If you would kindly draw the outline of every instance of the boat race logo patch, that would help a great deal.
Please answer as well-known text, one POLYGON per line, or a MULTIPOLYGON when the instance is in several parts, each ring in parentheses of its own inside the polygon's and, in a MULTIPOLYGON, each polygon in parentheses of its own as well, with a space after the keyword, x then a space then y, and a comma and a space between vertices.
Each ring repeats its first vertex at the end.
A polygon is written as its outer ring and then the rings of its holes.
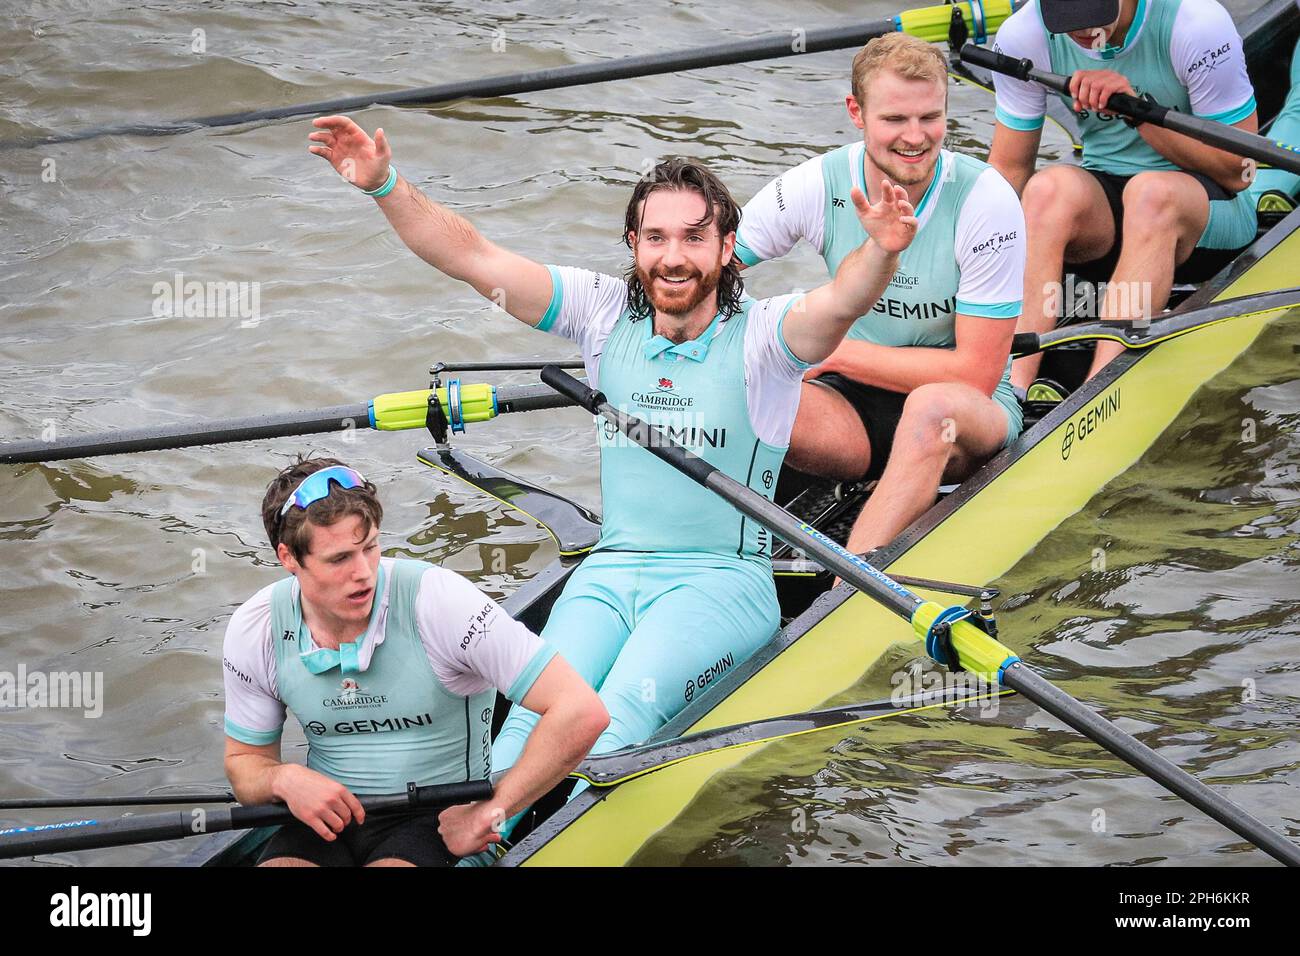
POLYGON ((366 693, 356 679, 348 677, 341 680, 339 693, 335 696, 323 699, 321 703, 327 709, 373 708, 382 706, 388 702, 387 695, 371 694, 366 693))
POLYGON ((985 239, 971 247, 972 254, 984 256, 1000 254, 1002 248, 1018 239, 1018 229, 1007 232, 995 231, 985 239))
POLYGON ((661 377, 658 381, 657 386, 660 391, 672 391, 674 386, 671 379, 661 377))
POLYGON ((1187 74, 1189 78, 1194 74, 1202 70, 1213 71, 1221 64, 1225 62, 1232 48, 1231 42, 1226 42, 1214 49, 1208 49, 1194 62, 1187 67, 1187 74))

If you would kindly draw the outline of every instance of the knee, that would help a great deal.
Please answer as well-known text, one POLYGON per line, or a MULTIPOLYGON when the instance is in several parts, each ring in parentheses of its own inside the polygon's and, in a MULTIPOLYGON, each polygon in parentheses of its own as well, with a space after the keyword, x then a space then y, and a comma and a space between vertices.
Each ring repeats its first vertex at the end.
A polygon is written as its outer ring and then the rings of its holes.
POLYGON ((913 390, 906 399, 899 425, 900 432, 906 430, 906 436, 914 447, 929 453, 951 453, 957 439, 957 429, 955 415, 955 399, 952 386, 946 383, 927 383, 913 390))
POLYGON ((1071 222, 1087 208, 1088 194, 1069 171, 1055 167, 1049 167, 1032 176, 1028 181, 1022 194, 1022 202, 1026 223, 1026 229, 1032 232, 1035 239, 1040 241, 1058 235, 1065 237, 1071 235, 1071 222))
POLYGON ((1123 192, 1125 233, 1168 233, 1177 222, 1179 211, 1179 194, 1177 178, 1166 173, 1148 173, 1136 174, 1126 185, 1123 192))

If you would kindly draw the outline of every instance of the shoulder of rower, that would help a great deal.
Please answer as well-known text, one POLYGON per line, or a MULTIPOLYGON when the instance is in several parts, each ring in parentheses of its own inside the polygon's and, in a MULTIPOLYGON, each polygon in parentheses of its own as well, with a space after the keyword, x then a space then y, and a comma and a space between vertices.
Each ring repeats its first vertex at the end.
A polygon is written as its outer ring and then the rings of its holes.
POLYGON ((262 588, 237 608, 228 621, 225 638, 228 648, 233 644, 246 645, 269 639, 271 623, 271 605, 272 593, 279 581, 262 588))

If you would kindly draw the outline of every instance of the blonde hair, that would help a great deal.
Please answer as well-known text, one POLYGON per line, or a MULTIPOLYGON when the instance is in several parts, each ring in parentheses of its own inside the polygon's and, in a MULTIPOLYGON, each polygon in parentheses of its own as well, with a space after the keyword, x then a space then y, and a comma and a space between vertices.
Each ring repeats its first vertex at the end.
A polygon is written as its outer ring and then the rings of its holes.
POLYGON ((947 67, 943 56, 933 45, 904 33, 893 33, 870 40, 855 56, 852 67, 852 92, 859 105, 865 108, 865 93, 871 79, 879 72, 888 69, 909 80, 928 80, 942 84, 945 91, 945 106, 947 101, 947 67))

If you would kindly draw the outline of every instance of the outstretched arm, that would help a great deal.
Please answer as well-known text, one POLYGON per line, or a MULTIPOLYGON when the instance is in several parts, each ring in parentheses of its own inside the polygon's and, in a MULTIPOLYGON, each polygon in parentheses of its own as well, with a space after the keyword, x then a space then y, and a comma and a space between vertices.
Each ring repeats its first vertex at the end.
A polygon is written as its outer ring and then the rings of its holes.
POLYGON ((869 238, 841 262, 832 281, 812 291, 794 304, 786 316, 783 327, 786 344, 795 356, 807 363, 819 363, 834 351, 856 319, 868 312, 884 292, 897 267, 899 253, 909 245, 916 233, 918 222, 904 189, 885 180, 882 185, 882 199, 873 205, 856 186, 850 193, 858 216, 869 238))
MULTIPOLYGON (((448 276, 466 282, 519 320, 536 327, 551 301, 552 285, 549 271, 541 264, 504 249, 486 239, 469 221, 432 200, 399 175, 392 190, 375 200, 400 238, 417 256, 448 276)), ((377 129, 373 139, 347 116, 315 118, 309 151, 328 160, 337 172, 356 187, 369 192, 383 187, 390 177, 391 148, 382 129, 377 129)))

